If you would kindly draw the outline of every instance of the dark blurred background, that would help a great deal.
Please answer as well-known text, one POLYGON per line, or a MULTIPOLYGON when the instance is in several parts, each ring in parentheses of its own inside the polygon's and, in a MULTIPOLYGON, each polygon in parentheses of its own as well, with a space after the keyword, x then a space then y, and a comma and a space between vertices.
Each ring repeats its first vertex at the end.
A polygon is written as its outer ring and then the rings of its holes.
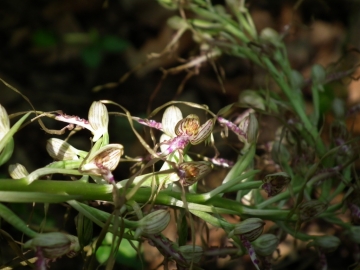
MULTIPOLYGON (((148 111, 174 98, 208 105, 215 112, 226 105, 237 101, 242 90, 264 87, 265 73, 247 61, 227 56, 219 58, 216 64, 223 69, 226 75, 223 87, 218 81, 212 66, 205 63, 196 75, 188 80, 180 92, 179 87, 187 76, 186 72, 170 75, 161 80, 163 74, 160 68, 169 68, 180 64, 179 58, 187 59, 198 54, 198 49, 189 32, 180 41, 177 51, 145 63, 121 83, 116 83, 127 73, 146 61, 148 54, 161 52, 173 37, 174 31, 167 26, 167 19, 178 12, 164 9, 154 0, 91 1, 81 0, 32 1, 4 0, 0 6, 0 77, 26 95, 38 111, 61 110, 68 114, 86 118, 92 101, 104 99, 112 100, 124 106, 135 116, 146 117, 148 111), (111 87, 95 92, 94 87, 114 82, 111 87)), ((348 69, 356 65, 358 58, 356 49, 360 49, 359 31, 360 27, 360 3, 356 1, 331 0, 277 1, 254 0, 248 2, 256 26, 259 31, 266 27, 271 27, 282 33, 287 26, 291 27, 285 39, 291 64, 307 78, 310 74, 311 65, 317 63, 327 66, 333 71, 348 69), (334 64, 341 59, 341 65, 334 64)), ((52 137, 44 132, 37 123, 32 123, 15 135, 15 153, 7 165, 16 162, 23 164, 30 172, 53 161, 45 151, 46 140, 52 137)), ((145 153, 128 126, 127 120, 120 117, 112 117, 110 127, 110 140, 125 145, 125 155, 135 157, 145 153)), ((347 77, 335 82, 326 95, 339 97, 347 104, 351 105, 360 101, 359 83, 347 77)), ((32 109, 21 96, 0 84, 0 102, 10 114, 32 109)), ((70 140, 76 147, 86 150, 90 148, 90 133, 82 131, 70 140)), ((121 165, 116 172, 118 180, 129 176, 129 165, 121 165)), ((65 125, 54 121, 44 120, 48 128, 59 129, 65 125)), ((1 177, 7 177, 7 166, 3 166, 0 170, 1 177)), ((270 122, 265 122, 267 130, 275 129, 270 122)), ((310 93, 304 88, 304 95, 311 101, 310 93)), ((241 266, 231 266, 231 269, 246 269, 241 266)), ((109 111, 120 111, 115 107, 109 106, 109 111)), ((214 4, 223 4, 223 1, 213 1, 214 4)))

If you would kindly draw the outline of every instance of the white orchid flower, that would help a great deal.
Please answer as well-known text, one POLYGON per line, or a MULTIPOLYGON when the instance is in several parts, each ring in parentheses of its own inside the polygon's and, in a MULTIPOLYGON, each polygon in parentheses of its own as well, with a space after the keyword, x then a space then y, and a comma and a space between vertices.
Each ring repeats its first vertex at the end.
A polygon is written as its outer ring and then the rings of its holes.
POLYGON ((198 115, 191 114, 184 118, 179 108, 175 106, 169 106, 165 111, 163 115, 162 122, 162 129, 164 132, 160 139, 162 154, 167 155, 178 149, 184 149, 187 144, 190 143, 193 145, 199 144, 207 139, 211 133, 213 129, 214 123, 212 119, 207 120, 204 124, 200 126, 200 121, 198 115))

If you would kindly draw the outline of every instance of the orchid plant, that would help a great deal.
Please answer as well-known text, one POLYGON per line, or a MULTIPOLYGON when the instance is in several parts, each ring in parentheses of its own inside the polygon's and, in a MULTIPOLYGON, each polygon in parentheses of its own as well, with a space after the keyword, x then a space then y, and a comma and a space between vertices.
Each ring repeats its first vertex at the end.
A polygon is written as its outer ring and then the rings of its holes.
MULTIPOLYGON (((47 112, 32 110, 26 113, 12 126, 11 121, 16 115, 9 115, 0 104, 0 166, 6 166, 14 150, 14 134, 20 130, 32 112, 36 114, 32 121, 39 121, 42 128, 50 134, 62 135, 69 129, 69 138, 50 137, 45 147, 53 162, 30 172, 19 163, 9 165, 9 179, 0 179, 0 217, 25 235, 23 245, 9 237, 5 237, 25 263, 37 269, 46 269, 54 261, 65 255, 72 257, 81 254, 84 259, 84 269, 96 269, 95 256, 107 235, 111 237, 111 247, 104 262, 108 270, 114 267, 116 254, 124 240, 129 241, 141 260, 141 244, 147 242, 162 254, 164 270, 172 263, 179 269, 201 269, 208 259, 226 256, 233 258, 249 257, 255 269, 270 269, 281 260, 281 245, 285 238, 301 241, 318 254, 321 269, 327 269, 327 253, 335 250, 343 241, 358 245, 360 241, 360 203, 358 196, 360 189, 355 164, 359 157, 356 150, 358 138, 354 138, 344 123, 345 117, 358 111, 358 107, 354 107, 331 127, 331 143, 325 143, 321 138, 319 94, 327 80, 326 70, 318 65, 313 66, 311 81, 314 109, 311 114, 306 113, 301 90, 306 81, 300 73, 292 69, 286 55, 286 48, 281 35, 270 29, 258 34, 244 1, 226 1, 231 14, 205 0, 186 1, 158 0, 166 8, 179 9, 181 17, 171 18, 170 23, 177 33, 166 49, 171 48, 186 31, 191 31, 200 48, 208 48, 208 52, 175 69, 180 70, 198 69, 202 63, 224 54, 247 59, 266 70, 282 92, 278 96, 268 91, 246 91, 240 95, 240 100, 214 113, 207 106, 183 101, 171 101, 157 108, 145 119, 134 116, 119 104, 106 100, 94 101, 90 107, 87 120, 60 112, 47 112), (62 203, 77 211, 76 226, 77 236, 64 232, 49 232, 42 226, 34 227, 31 220, 26 222, 11 210, 11 203, 43 203, 46 217, 49 204, 62 203), (147 153, 140 158, 126 156, 128 149, 118 142, 110 143, 109 121, 113 115, 127 118, 134 135, 147 153), (258 119, 267 113, 279 119, 281 124, 274 140, 262 145, 258 143, 259 132, 266 132, 258 119), (85 129, 92 133, 90 149, 78 149, 70 144, 70 137, 85 129), (116 179, 114 172, 120 162, 141 162, 135 164, 136 171, 131 173, 127 179, 116 179), (210 189, 201 189, 217 170, 225 170, 226 174, 218 185, 210 189), (237 158, 229 159, 216 147, 220 140, 224 140, 237 152, 237 158), (221 231, 227 244, 214 247, 209 241, 209 235, 213 229, 221 231), (183 117, 179 104, 204 112, 208 119, 202 124, 198 115, 193 114, 183 117), (60 131, 48 130, 40 120, 44 117, 67 124, 60 131), (312 233, 304 224, 319 222, 328 224, 333 230, 312 233), (157 130, 163 133, 153 132, 155 140, 152 148, 134 125, 144 125, 144 132, 157 130), (211 148, 215 153, 212 158, 190 151, 194 145, 211 148), (166 230, 176 223, 176 237, 170 238, 166 230), (28 248, 37 262, 29 261, 23 255, 28 248), (263 162, 276 168, 271 172, 259 165, 263 162), (163 111, 161 123, 151 118, 163 111), (93 225, 102 229, 100 235, 94 235, 93 225), (108 112, 109 105, 119 108, 114 112, 108 112), (105 204, 113 210, 107 211, 98 206, 105 204), (186 17, 187 11, 193 14, 191 19, 186 17), (61 175, 65 179, 52 179, 61 175), (229 130, 236 136, 231 138, 229 130)), ((0 79, 7 86, 15 92, 20 92, 0 79)), ((359 258, 358 248, 355 255, 359 258)))

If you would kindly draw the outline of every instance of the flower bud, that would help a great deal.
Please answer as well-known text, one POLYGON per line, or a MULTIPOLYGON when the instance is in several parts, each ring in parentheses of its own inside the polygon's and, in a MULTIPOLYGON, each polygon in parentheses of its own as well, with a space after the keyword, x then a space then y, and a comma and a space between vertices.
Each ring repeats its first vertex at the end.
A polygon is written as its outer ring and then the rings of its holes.
POLYGON ((309 201, 304 202, 300 204, 299 203, 298 209, 299 217, 301 221, 308 221, 320 214, 326 210, 327 206, 326 204, 316 200, 311 200, 309 201))
POLYGON ((20 179, 25 177, 29 174, 25 167, 22 165, 18 163, 14 164, 9 165, 9 169, 8 170, 11 177, 11 178, 16 179, 20 179))
POLYGON ((184 258, 188 263, 195 262, 193 263, 197 263, 201 260, 203 253, 203 249, 201 246, 185 245, 183 246, 181 246, 178 248, 180 252, 184 258))
POLYGON ((254 246, 255 252, 259 255, 264 256, 268 256, 272 254, 276 249, 279 243, 279 239, 274 235, 272 234, 263 234, 254 241, 252 242, 253 248, 254 246))
POLYGON ((55 160, 78 160, 78 153, 77 155, 78 150, 65 141, 56 138, 52 138, 47 141, 46 149, 49 155, 55 160))
POLYGON ((260 37, 263 41, 267 41, 271 43, 276 46, 280 46, 281 44, 281 38, 278 32, 275 30, 271 28, 267 27, 268 28, 264 28, 260 33, 260 37))
POLYGON ((295 89, 302 89, 304 85, 304 78, 301 73, 296 70, 291 70, 291 76, 290 78, 292 87, 295 89))
POLYGON ((108 128, 109 118, 108 112, 106 106, 102 103, 98 101, 94 101, 89 109, 88 120, 93 130, 94 135, 93 140, 93 142, 97 141, 102 135, 108 132, 108 128))
POLYGON ((323 84, 325 82, 326 78, 326 72, 323 66, 319 65, 320 64, 316 64, 312 67, 311 72, 313 83, 314 84, 323 84))
POLYGON ((318 236, 314 237, 313 241, 308 244, 308 246, 314 246, 320 248, 322 251, 327 252, 331 252, 335 250, 336 250, 340 243, 340 239, 334 236, 328 235, 324 236, 318 236))
POLYGON ((24 244, 24 248, 28 248, 35 249, 40 248, 42 251, 45 258, 51 259, 55 259, 60 257, 66 254, 69 256, 73 256, 75 252, 77 252, 81 249, 77 237, 72 235, 67 234, 58 232, 51 232, 49 233, 37 234, 34 238, 28 241, 24 244))
POLYGON ((291 179, 289 175, 284 172, 280 172, 278 173, 270 174, 265 176, 263 180, 264 184, 262 185, 262 189, 263 189, 267 192, 268 196, 269 197, 274 196, 281 192, 285 186, 286 186, 290 183, 291 179))
POLYGON ((186 162, 179 164, 179 171, 180 181, 183 186, 189 186, 195 183, 199 180, 203 178, 210 172, 212 168, 210 163, 205 161, 200 161, 196 162, 186 162))
MULTIPOLYGON (((174 16, 170 18, 169 18, 167 22, 168 26, 173 29, 176 30, 183 29, 187 27, 188 26, 187 21, 179 16, 174 16)), ((168 1, 170 0, 166 0, 168 1)))
POLYGON ((246 90, 242 92, 241 93, 239 97, 239 102, 242 104, 250 106, 252 108, 260 109, 261 110, 265 110, 265 102, 263 98, 255 91, 251 90, 246 90))
POLYGON ((163 210, 157 210, 150 213, 144 217, 140 220, 139 221, 139 226, 135 233, 135 238, 138 238, 140 234, 153 235, 161 233, 168 225, 170 221, 171 217, 169 211, 167 210, 161 209, 163 210))
POLYGON ((247 240, 251 242, 258 238, 262 233, 265 222, 259 218, 249 218, 235 225, 235 228, 229 233, 229 237, 231 237, 234 235, 243 235, 247 240))

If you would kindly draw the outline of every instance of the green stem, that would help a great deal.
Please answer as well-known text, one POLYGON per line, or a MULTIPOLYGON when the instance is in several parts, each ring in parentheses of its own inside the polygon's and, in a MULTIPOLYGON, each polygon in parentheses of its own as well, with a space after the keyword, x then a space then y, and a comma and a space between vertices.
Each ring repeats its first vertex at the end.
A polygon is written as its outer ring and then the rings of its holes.
MULTIPOLYGON (((18 180, 10 179, 10 180, 0 180, 0 190, 5 191, 30 192, 39 192, 49 194, 58 194, 77 195, 83 200, 94 200, 113 201, 112 191, 113 187, 110 185, 101 185, 90 183, 86 183, 78 181, 73 182, 67 181, 59 181, 53 180, 49 181, 43 180, 37 180, 28 185, 26 180, 18 180)), ((218 196, 207 201, 205 205, 196 202, 204 200, 200 194, 191 194, 187 193, 185 196, 189 210, 196 210, 213 213, 224 214, 230 214, 252 216, 256 216, 265 219, 273 219, 286 220, 289 213, 289 210, 268 210, 256 209, 242 205, 241 203, 219 197, 218 196)), ((165 205, 185 208, 181 192, 161 190, 154 199, 154 204, 165 205)), ((152 195, 152 188, 141 188, 134 194, 133 199, 140 204, 146 203, 152 195)), ((132 192, 129 188, 126 192, 132 192)), ((125 191, 121 188, 120 193, 125 191)), ((68 199, 65 196, 64 200, 70 200, 68 199)))

